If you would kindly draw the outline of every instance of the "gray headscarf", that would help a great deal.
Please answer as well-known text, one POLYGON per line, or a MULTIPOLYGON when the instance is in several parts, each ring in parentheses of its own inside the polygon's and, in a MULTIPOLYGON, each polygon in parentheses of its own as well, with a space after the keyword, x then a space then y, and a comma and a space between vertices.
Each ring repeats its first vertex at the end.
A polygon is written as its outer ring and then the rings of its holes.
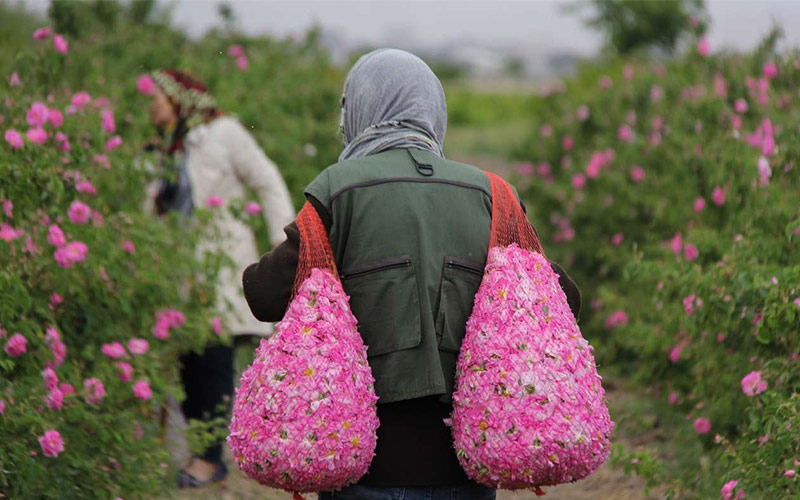
POLYGON ((350 158, 366 156, 390 149, 405 148, 415 148, 427 150, 443 157, 443 143, 446 131, 447 113, 444 92, 440 81, 424 61, 410 53, 395 49, 379 49, 362 56, 350 70, 344 84, 343 103, 340 125, 345 140, 345 148, 339 157, 340 161, 350 158))

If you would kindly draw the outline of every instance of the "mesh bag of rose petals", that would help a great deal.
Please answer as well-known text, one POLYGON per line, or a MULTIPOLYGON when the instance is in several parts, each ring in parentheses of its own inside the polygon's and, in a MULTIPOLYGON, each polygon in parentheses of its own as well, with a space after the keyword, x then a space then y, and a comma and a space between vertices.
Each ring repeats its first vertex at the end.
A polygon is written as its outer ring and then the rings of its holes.
POLYGON ((277 324, 273 336, 261 341, 251 365, 246 369, 236 392, 228 442, 238 466, 251 478, 265 485, 296 493, 337 489, 357 481, 367 470, 374 455, 378 422, 373 378, 366 356, 366 348, 360 335, 346 295, 339 280, 329 240, 323 225, 313 206, 306 203, 296 219, 300 235, 300 258, 292 298, 282 321, 277 324))
POLYGON ((581 334, 555 273, 544 255, 537 237, 508 183, 489 172, 491 182, 493 205, 490 247, 483 279, 476 296, 457 363, 452 428, 457 457, 468 476, 480 483, 499 489, 533 489, 538 494, 545 494, 540 487, 575 481, 589 476, 608 458, 612 423, 591 347, 581 334))

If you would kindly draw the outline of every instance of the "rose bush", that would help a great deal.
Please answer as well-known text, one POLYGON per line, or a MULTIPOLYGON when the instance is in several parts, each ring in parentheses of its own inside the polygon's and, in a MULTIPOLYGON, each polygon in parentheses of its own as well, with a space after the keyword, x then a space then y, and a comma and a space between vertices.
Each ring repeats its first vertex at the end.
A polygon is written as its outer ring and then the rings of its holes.
MULTIPOLYGON (((134 23, 134 15, 144 2, 134 2, 124 8, 112 2, 83 3, 54 2, 50 24, 9 6, 0 6, 0 36, 4 47, 0 59, 0 397, 0 493, 10 498, 56 498, 95 499, 149 497, 173 483, 163 445, 159 413, 168 395, 182 396, 175 363, 179 353, 199 349, 225 329, 214 309, 214 277, 227 260, 217 255, 198 255, 195 243, 204 235, 213 211, 200 204, 194 225, 175 215, 159 219, 147 213, 148 183, 168 174, 142 148, 154 134, 144 110, 149 103, 138 76, 164 65, 186 68, 208 80, 224 110, 236 113, 281 168, 295 193, 336 155, 336 108, 340 76, 328 63, 313 34, 301 42, 246 38, 233 32, 217 32, 197 41, 155 22, 134 23), (248 67, 226 56, 228 47, 238 43, 247 49, 248 67)), ((263 222, 253 224, 265 236, 263 222)))
POLYGON ((681 453, 680 488, 685 498, 738 498, 795 498, 799 487, 794 475, 800 456, 800 420, 797 391, 800 386, 800 244, 799 166, 800 58, 797 53, 775 53, 772 35, 752 55, 710 54, 706 42, 682 58, 663 62, 633 59, 586 66, 559 91, 538 99, 535 132, 515 154, 518 186, 551 257, 563 263, 584 291, 583 332, 595 347, 600 369, 633 378, 662 403, 662 418, 676 423, 680 446, 701 451, 681 453))

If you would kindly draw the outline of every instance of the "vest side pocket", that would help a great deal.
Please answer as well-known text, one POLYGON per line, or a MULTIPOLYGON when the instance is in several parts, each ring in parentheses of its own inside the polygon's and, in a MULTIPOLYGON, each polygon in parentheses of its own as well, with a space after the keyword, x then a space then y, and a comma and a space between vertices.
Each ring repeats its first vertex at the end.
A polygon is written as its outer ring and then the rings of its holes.
POLYGON ((480 263, 454 257, 445 257, 440 290, 440 294, 436 318, 436 331, 441 351, 458 353, 465 335, 466 323, 473 309, 474 299, 483 277, 484 269, 480 263))
POLYGON ((341 278, 345 292, 350 296, 350 307, 358 322, 358 330, 368 348, 367 352, 368 358, 418 346, 421 342, 420 300, 416 274, 411 255, 400 256, 355 266, 342 271, 341 278))

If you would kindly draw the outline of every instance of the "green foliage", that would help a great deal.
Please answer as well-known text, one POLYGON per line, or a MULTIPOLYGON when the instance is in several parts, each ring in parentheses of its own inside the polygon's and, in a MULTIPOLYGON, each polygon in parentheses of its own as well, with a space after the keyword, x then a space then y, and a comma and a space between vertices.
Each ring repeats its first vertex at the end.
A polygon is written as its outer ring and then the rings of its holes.
POLYGON ((694 16, 699 19, 703 11, 703 0, 666 0, 654 1, 632 0, 591 0, 589 3, 594 11, 594 16, 587 21, 588 25, 605 33, 608 47, 623 55, 643 49, 657 48, 670 53, 674 52, 682 36, 695 30, 690 23, 690 18, 694 16))
POLYGON ((583 291, 582 330, 595 347, 600 370, 631 377, 663 402, 664 411, 677 425, 682 469, 669 477, 682 483, 682 498, 718 498, 724 482, 737 479, 749 498, 796 498, 797 483, 782 472, 797 468, 797 392, 800 387, 800 342, 797 333, 800 322, 800 263, 797 157, 800 152, 797 125, 800 114, 796 94, 800 75, 798 53, 777 54, 763 49, 750 56, 701 57, 694 53, 664 65, 631 59, 586 66, 566 84, 566 92, 540 98, 535 131, 514 155, 529 164, 518 164, 517 185, 551 258, 565 265, 583 291), (766 392, 749 397, 742 391, 742 377, 758 370, 768 385, 766 392), (776 147, 763 153, 761 139, 752 136, 770 123, 776 147), (691 426, 697 417, 711 420, 711 433, 699 435, 691 426), (779 73, 772 79, 761 75, 767 62, 776 63, 779 73), (747 112, 733 110, 736 99, 747 100, 747 112), (714 203, 715 188, 725 192, 724 203, 714 203), (769 165, 771 177, 760 175, 759 162, 769 165), (645 177, 637 182, 632 173, 639 166, 645 177), (682 240, 673 254, 672 247, 678 232, 682 240), (699 256, 693 260, 689 245, 696 247, 699 256), (695 208, 699 197, 705 202, 702 209, 695 208))
MULTIPOLYGON (((14 49, 0 51, 0 198, 14 203, 11 215, 0 213, 0 225, 25 232, 20 238, 0 242, 0 347, 4 348, 16 332, 27 338, 27 352, 16 358, 0 350, 0 399, 5 407, 0 422, 0 493, 9 498, 75 499, 148 498, 174 484, 159 424, 160 410, 167 396, 182 397, 176 370, 178 354, 200 349, 213 338, 211 319, 216 316, 214 286, 217 273, 229 261, 219 255, 199 253, 197 242, 206 237, 213 212, 200 209, 192 225, 177 215, 161 218, 143 212, 150 182, 164 174, 155 158, 141 149, 155 134, 145 112, 150 100, 136 91, 137 77, 159 67, 179 67, 205 78, 226 112, 237 115, 280 168, 299 206, 303 187, 324 167, 334 162, 339 149, 336 120, 341 75, 329 62, 314 31, 301 41, 249 38, 232 31, 214 32, 196 42, 163 25, 143 22, 155 17, 153 2, 143 0, 124 5, 117 2, 53 2, 51 10, 55 31, 69 39, 69 54, 63 55, 53 50, 52 40, 32 41, 32 30, 48 24, 16 8, 0 5, 0 39, 14 49), (50 139, 40 146, 26 139, 24 147, 14 150, 2 136, 10 129, 27 132, 26 114, 35 101, 64 113, 64 124, 56 128, 46 124, 50 139), (54 359, 45 336, 52 326, 66 345, 67 359, 55 369, 60 381, 74 386, 76 394, 65 397, 61 410, 51 410, 43 400, 48 394, 40 372, 54 359), (69 241, 81 241, 89 248, 85 259, 67 268, 59 267, 47 237, 49 224, 59 224, 69 241), (149 341, 149 352, 114 361, 101 352, 101 346, 115 341, 125 344, 133 337, 149 341), (186 324, 172 330, 168 339, 159 341, 152 332, 157 312, 174 308, 186 314, 186 324), (120 380, 118 361, 131 363, 134 381, 148 381, 153 397, 145 402, 134 396, 131 383, 120 380), (100 108, 113 109, 122 146, 106 152, 106 141, 112 136, 101 128, 100 108), (50 428, 60 432, 65 449, 57 458, 45 457, 37 439, 50 428), (85 402, 84 379, 96 377, 105 384, 106 397, 96 405, 85 402), (67 214, 74 200, 85 202, 97 215, 84 225, 71 222, 67 214), (245 72, 226 53, 231 44, 244 45, 250 64, 245 72), (86 90, 94 99, 83 111, 67 112, 74 94, 86 90), (72 144, 68 153, 59 149, 54 133, 63 132, 72 144), (78 180, 88 180, 98 192, 94 195, 76 190, 78 180), (10 86, 11 72, 17 72, 22 85, 10 86), (125 241, 134 242, 135 252, 123 250, 125 241), (52 304, 53 292, 64 298, 61 304, 52 304), (110 168, 96 155, 107 155, 110 168)), ((194 442, 203 444, 212 425, 192 424, 194 442)), ((261 218, 255 228, 267 236, 261 218)), ((238 200, 231 208, 239 211, 245 200, 238 200)), ((264 236, 260 251, 269 249, 264 236)))

